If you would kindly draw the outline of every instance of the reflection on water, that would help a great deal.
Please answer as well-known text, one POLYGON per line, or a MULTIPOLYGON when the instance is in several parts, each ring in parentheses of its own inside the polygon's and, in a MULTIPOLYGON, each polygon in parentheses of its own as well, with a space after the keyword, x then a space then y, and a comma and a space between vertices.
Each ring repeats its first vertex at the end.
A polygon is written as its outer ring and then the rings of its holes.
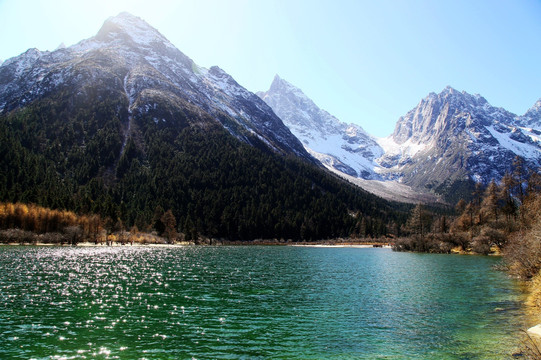
POLYGON ((485 257, 395 253, 383 249, 267 247, 183 247, 67 248, 1 247, 0 255, 0 358, 45 359, 55 358, 78 359, 92 358, 151 359, 256 359, 277 358, 300 359, 362 359, 371 358, 394 359, 506 359, 515 346, 521 311, 517 286, 503 273, 491 270, 497 259, 485 257))

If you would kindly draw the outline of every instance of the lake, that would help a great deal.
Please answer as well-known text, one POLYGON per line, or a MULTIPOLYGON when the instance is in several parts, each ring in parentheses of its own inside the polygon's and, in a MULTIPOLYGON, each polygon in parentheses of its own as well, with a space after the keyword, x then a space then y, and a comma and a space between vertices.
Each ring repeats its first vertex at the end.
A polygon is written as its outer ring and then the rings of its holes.
POLYGON ((519 343, 522 314, 520 288, 506 273, 492 269, 501 259, 492 257, 399 253, 386 249, 282 247, 0 247, 0 359, 369 359, 507 359, 519 343))

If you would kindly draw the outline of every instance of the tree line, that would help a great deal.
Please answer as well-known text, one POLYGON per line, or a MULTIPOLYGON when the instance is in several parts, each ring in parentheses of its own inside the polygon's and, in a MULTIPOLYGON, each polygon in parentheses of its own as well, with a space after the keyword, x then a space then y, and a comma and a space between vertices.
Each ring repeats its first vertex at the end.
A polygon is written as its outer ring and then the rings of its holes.
POLYGON ((426 210, 424 206, 420 204, 413 209, 405 226, 405 231, 409 236, 396 240, 395 250, 449 253, 453 251, 461 251, 485 254, 506 249, 517 233, 531 227, 539 209, 534 206, 538 201, 541 191, 541 176, 538 171, 525 170, 523 160, 517 156, 512 164, 512 168, 499 183, 492 181, 485 187, 478 183, 473 192, 470 201, 459 200, 455 207, 455 216, 437 215, 426 210))
POLYGON ((154 230, 149 233, 141 232, 135 225, 128 229, 124 225, 121 219, 114 221, 110 218, 103 218, 97 214, 89 215, 78 215, 71 211, 50 209, 33 204, 13 203, 0 203, 0 243, 11 244, 65 244, 76 245, 81 242, 87 242, 97 244, 111 244, 115 242, 122 244, 145 243, 171 243, 179 237, 176 231, 176 222, 171 210, 161 213, 159 218, 154 219, 156 227, 161 228, 160 237, 154 230))

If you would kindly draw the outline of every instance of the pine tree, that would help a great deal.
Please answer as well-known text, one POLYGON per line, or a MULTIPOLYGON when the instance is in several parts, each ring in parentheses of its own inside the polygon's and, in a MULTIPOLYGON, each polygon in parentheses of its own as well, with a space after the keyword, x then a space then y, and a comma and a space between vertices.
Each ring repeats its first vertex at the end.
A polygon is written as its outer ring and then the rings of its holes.
POLYGON ((198 237, 197 231, 193 222, 191 219, 190 215, 188 214, 185 221, 184 226, 185 240, 188 241, 195 241, 199 238, 198 237))
POLYGON ((516 193, 521 204, 523 203, 524 199, 524 186, 526 179, 524 168, 524 161, 521 157, 517 156, 514 159, 512 164, 513 168, 513 184, 516 190, 516 193))
POLYGON ((497 222, 499 214, 498 195, 498 187, 495 181, 491 181, 485 191, 481 206, 481 211, 486 219, 490 219, 491 218, 497 222))
POLYGON ((473 201, 472 199, 472 204, 476 210, 477 209, 480 208, 483 196, 484 191, 483 186, 481 183, 477 182, 476 184, 475 182, 475 188, 472 195, 473 201))
POLYGON ((457 203, 455 207, 455 211, 459 214, 460 214, 464 213, 467 204, 465 200, 464 199, 460 199, 457 203))
POLYGON ((156 206, 152 220, 153 227, 159 235, 162 235, 165 230, 165 226, 161 219, 163 219, 162 218, 164 214, 164 209, 159 205, 157 206, 156 206))
POLYGON ((447 233, 449 230, 449 223, 447 219, 447 216, 443 215, 442 214, 435 222, 433 228, 435 233, 442 233, 440 234, 447 233))
POLYGON ((527 189, 527 196, 537 197, 540 192, 541 194, 541 176, 540 172, 533 170, 531 170, 528 180, 527 189))
POLYGON ((164 225, 164 233, 167 238, 169 243, 174 243, 174 241, 177 236, 176 228, 177 224, 176 219, 171 210, 170 209, 166 212, 165 212, 161 218, 161 221, 164 225))
POLYGON ((513 177, 510 173, 506 173, 502 180, 502 184, 500 188, 499 196, 503 203, 502 211, 506 216, 509 227, 510 225, 512 215, 513 217, 516 213, 516 206, 513 197, 512 191, 515 183, 513 177))
POLYGON ((408 221, 408 228, 413 235, 419 235, 423 239, 426 233, 430 227, 430 216, 425 210, 423 205, 420 203, 410 212, 410 217, 408 221))

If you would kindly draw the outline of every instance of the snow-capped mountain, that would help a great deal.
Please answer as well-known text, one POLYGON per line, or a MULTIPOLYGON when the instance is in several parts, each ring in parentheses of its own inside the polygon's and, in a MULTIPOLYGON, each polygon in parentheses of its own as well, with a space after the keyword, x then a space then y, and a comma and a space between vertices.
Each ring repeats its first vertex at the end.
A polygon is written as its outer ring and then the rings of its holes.
POLYGON ((296 137, 301 140, 308 152, 325 165, 348 175, 365 179, 371 179, 379 177, 374 171, 376 165, 375 160, 384 153, 374 138, 365 132, 360 126, 353 124, 345 124, 327 112, 321 109, 299 89, 276 75, 268 91, 257 93, 274 111, 290 129, 296 137))
POLYGON ((155 123, 173 121, 177 110, 197 114, 197 122, 218 122, 237 138, 249 143, 261 141, 277 153, 291 153, 312 161, 311 157, 267 104, 237 83, 232 77, 218 67, 207 69, 198 66, 155 29, 139 18, 127 13, 122 13, 115 17, 109 18, 95 36, 70 47, 60 47, 52 52, 41 52, 36 49, 31 49, 19 56, 7 60, 0 66, 0 115, 63 89, 74 97, 73 103, 88 96, 97 85, 117 95, 122 94, 126 101, 126 115, 121 120, 126 128, 126 139, 130 134, 133 116, 154 118, 155 123))
POLYGON ((347 125, 319 108, 300 90, 276 76, 268 92, 257 94, 268 103, 303 143, 307 150, 329 168, 369 191, 384 197, 409 201, 417 199, 412 194, 412 188, 426 201, 428 193, 441 195, 451 201, 457 196, 468 196, 473 182, 487 183, 493 179, 500 180, 509 169, 516 155, 522 157, 529 168, 537 169, 541 164, 541 99, 523 116, 517 116, 501 108, 492 107, 481 95, 472 95, 447 87, 439 94, 431 93, 413 109, 398 120, 393 134, 386 138, 374 138, 355 125, 347 125))
POLYGON ((386 179, 395 179, 418 189, 431 189, 438 193, 447 193, 452 189, 456 189, 456 183, 473 181, 485 184, 492 180, 499 180, 510 169, 514 158, 518 156, 524 159, 528 167, 536 169, 541 165, 541 138, 539 131, 539 123, 535 121, 535 107, 527 113, 528 117, 518 117, 504 109, 491 106, 481 95, 472 95, 447 87, 440 94, 431 93, 412 110, 398 120, 394 133, 389 137, 379 142, 385 150, 385 155, 377 160, 382 167, 378 170, 386 179), (523 126, 527 123, 529 127, 523 126))

